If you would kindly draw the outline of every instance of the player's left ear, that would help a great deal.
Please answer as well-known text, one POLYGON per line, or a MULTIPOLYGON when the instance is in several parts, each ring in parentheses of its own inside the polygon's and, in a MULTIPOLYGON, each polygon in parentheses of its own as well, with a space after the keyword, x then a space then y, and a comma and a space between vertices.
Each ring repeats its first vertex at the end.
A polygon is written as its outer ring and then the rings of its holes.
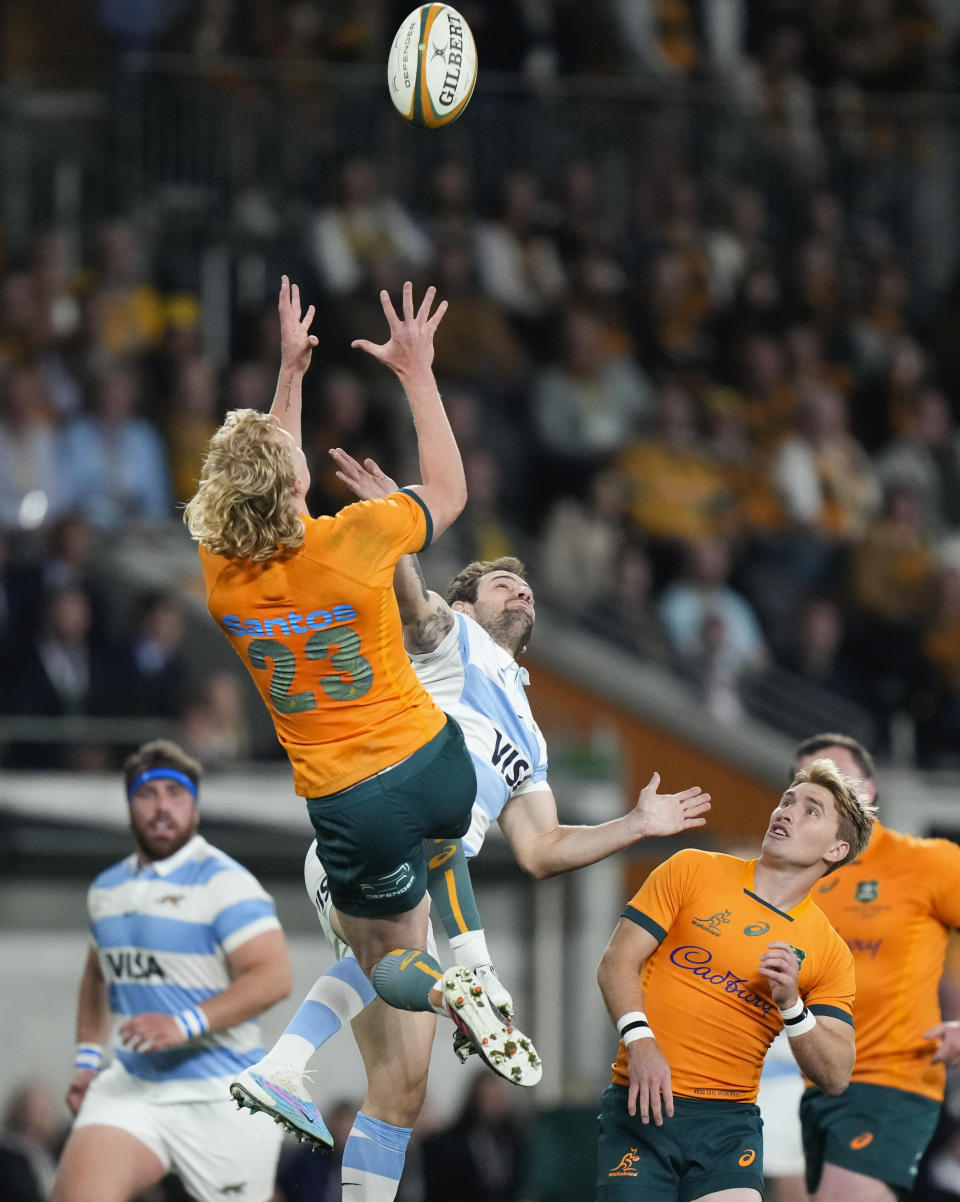
POLYGON ((850 848, 850 844, 846 841, 841 840, 836 843, 825 853, 824 858, 831 863, 839 863, 848 855, 850 848))
POLYGON ((472 603, 458 600, 451 604, 451 609, 456 612, 463 613, 469 616, 473 616, 473 607, 472 603))

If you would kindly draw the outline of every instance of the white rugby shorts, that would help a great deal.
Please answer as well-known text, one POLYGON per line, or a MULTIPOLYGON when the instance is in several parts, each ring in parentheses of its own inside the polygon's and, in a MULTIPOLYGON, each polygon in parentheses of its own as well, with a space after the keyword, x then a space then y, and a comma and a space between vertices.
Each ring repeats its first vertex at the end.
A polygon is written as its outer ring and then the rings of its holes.
POLYGON ((234 1196, 246 1202, 268 1202, 274 1196, 275 1172, 284 1130, 265 1115, 239 1111, 228 1092, 228 1081, 224 1084, 223 1099, 161 1102, 151 1098, 150 1083, 136 1081, 116 1062, 104 1069, 90 1084, 73 1129, 99 1124, 124 1130, 149 1148, 164 1166, 164 1171, 177 1174, 187 1191, 198 1202, 220 1202, 234 1196))
MULTIPOLYGON (((331 921, 331 913, 333 906, 327 879, 327 873, 317 854, 317 844, 315 839, 308 849, 304 864, 304 879, 306 891, 315 910, 328 943, 333 950, 338 962, 354 954, 348 945, 337 936, 333 929, 331 921)), ((428 921, 427 952, 436 959, 439 959, 432 923, 428 921)))

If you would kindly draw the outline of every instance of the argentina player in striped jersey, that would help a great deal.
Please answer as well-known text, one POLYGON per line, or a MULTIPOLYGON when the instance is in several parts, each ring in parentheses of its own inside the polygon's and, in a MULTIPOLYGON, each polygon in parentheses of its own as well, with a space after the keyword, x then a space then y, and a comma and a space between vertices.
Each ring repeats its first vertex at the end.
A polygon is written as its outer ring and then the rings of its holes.
POLYGON ((66 1099, 76 1118, 63 1153, 53 1195, 54 1202, 127 1202, 174 1171, 196 1202, 213 1202, 229 1192, 241 1193, 248 1202, 265 1202, 272 1197, 281 1130, 263 1123, 253 1131, 233 1109, 226 1089, 232 1077, 262 1056, 258 1016, 290 993, 291 971, 284 940, 271 898, 251 873, 199 835, 197 801, 201 766, 169 739, 142 745, 124 764, 124 778, 135 852, 96 877, 87 895, 92 941, 78 994, 76 1067, 66 1099), (106 1044, 113 1043, 113 1061, 100 1072, 106 1044))
MULTIPOLYGON (((469 565, 452 580, 444 598, 427 588, 415 556, 405 556, 397 565, 394 580, 406 647, 419 678, 443 710, 458 720, 477 773, 477 795, 463 846, 468 858, 479 852, 491 822, 498 821, 521 867, 538 880, 597 862, 647 836, 674 834, 704 825, 711 798, 697 787, 660 796, 656 772, 629 814, 598 826, 562 826, 547 778, 547 749, 525 694, 528 673, 517 663, 531 636, 535 619, 534 597, 519 560, 508 557, 469 565)), ((375 1008, 359 1013, 375 996, 353 969, 351 952, 333 929, 325 873, 313 846, 306 856, 306 888, 340 960, 316 984, 265 1062, 240 1077, 246 1089, 268 1113, 281 1115, 291 1128, 309 1135, 311 1126, 296 1116, 315 1109, 301 1076, 309 1057, 349 1018, 367 1067, 368 1092, 343 1158, 343 1178, 356 1202, 388 1202, 396 1195, 407 1137, 425 1094, 427 1064, 408 1057, 406 1078, 385 1070, 373 1052, 391 1018, 375 1008), (269 1083, 301 1102, 294 1110, 279 1102, 269 1083)), ((513 1001, 494 973, 468 873, 457 871, 449 841, 437 840, 431 857, 428 883, 431 899, 458 963, 469 965, 492 1001, 510 1014, 513 1001)), ((397 487, 370 459, 362 466, 341 450, 334 451, 339 476, 364 500, 389 495, 397 487)), ((458 1052, 464 1059, 471 1049, 461 1045, 458 1052)))

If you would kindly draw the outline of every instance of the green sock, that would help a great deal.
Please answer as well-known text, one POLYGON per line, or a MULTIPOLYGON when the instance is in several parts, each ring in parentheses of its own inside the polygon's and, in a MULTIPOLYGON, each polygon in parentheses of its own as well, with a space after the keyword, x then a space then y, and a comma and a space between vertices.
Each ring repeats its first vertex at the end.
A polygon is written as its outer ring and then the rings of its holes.
POLYGON ((469 931, 480 931, 483 927, 476 902, 466 858, 460 840, 428 840, 427 844, 428 862, 428 874, 427 887, 434 907, 440 918, 447 936, 452 939, 469 931))
POLYGON ((389 1004, 397 1008, 412 1011, 434 1011, 445 1014, 445 1010, 438 1010, 430 1003, 429 994, 431 989, 439 985, 442 975, 442 970, 438 962, 425 951, 418 949, 400 948, 389 953, 375 964, 371 979, 377 994, 389 1004))

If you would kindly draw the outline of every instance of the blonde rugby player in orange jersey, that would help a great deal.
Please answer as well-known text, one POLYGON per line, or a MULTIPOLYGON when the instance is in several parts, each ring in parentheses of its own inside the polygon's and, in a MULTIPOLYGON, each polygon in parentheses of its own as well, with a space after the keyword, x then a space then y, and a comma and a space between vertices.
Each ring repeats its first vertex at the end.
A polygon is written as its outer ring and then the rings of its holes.
MULTIPOLYGON (((942 1021, 938 995, 949 930, 960 926, 960 847, 948 840, 916 838, 876 823, 868 848, 813 891, 814 899, 852 950, 856 972, 854 1012, 858 1051, 849 1087, 840 1097, 830 1098, 810 1082, 800 1105, 808 1188, 816 1202, 894 1202, 898 1192, 912 1187, 920 1161, 933 1135, 944 1098, 946 1067, 960 1067, 960 1024, 942 1021)), ((794 752, 794 770, 825 757, 853 780, 872 802, 877 794, 873 759, 860 742, 843 734, 821 733, 804 740, 794 752)))
MULTIPOLYGON (((425 547, 457 518, 467 498, 462 461, 433 376, 433 337, 447 307, 430 286, 416 309, 411 282, 404 283, 400 315, 385 290, 379 294, 390 337, 383 345, 360 339, 351 344, 392 370, 402 386, 416 429, 422 482, 315 519, 306 510, 310 473, 301 445, 302 383, 318 339, 310 333, 315 307, 302 314, 299 289, 284 276, 278 302, 282 365, 270 413, 233 410, 212 438, 197 490, 183 514, 199 549, 209 612, 252 675, 291 763, 296 791, 306 799, 340 928, 365 976, 350 991, 359 1011, 366 977, 382 999, 395 1008, 386 1056, 428 1064, 435 1012, 451 1018, 494 1071, 523 1086, 540 1080, 541 1065, 530 1040, 501 1019, 472 972, 457 964, 444 972, 426 949, 429 905, 424 839, 451 839, 460 858, 476 792, 476 773, 458 724, 439 708, 415 675, 404 647, 393 577, 398 560, 425 547)), ((276 1105, 287 1122, 303 1081, 235 1081, 230 1089, 236 1099, 253 1110, 276 1105)), ((328 1147, 333 1141, 314 1105, 308 1119, 314 1141, 328 1147)), ((392 1111, 369 1117, 402 1129, 405 1115, 392 1111)))
POLYGON ((765 1052, 780 1029, 786 1027, 797 1063, 831 1096, 845 1089, 854 1063, 853 956, 810 897, 819 879, 860 853, 871 835, 872 809, 833 764, 820 760, 796 775, 771 816, 758 861, 688 848, 655 869, 625 909, 600 963, 598 978, 607 1008, 621 1037, 612 1083, 604 1093, 598 1151, 597 1202, 683 1202, 716 1197, 728 1202, 755 1202, 763 1193, 762 1127, 756 1096, 765 1052))

